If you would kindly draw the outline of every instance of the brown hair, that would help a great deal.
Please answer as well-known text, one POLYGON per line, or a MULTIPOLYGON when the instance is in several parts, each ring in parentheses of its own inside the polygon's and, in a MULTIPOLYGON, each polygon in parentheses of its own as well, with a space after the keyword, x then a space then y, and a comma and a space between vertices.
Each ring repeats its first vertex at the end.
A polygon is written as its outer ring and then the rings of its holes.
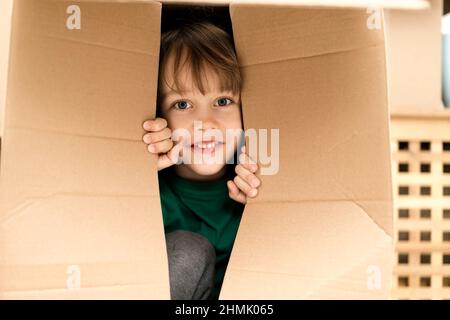
POLYGON ((161 40, 159 74, 158 104, 159 106, 162 98, 160 91, 163 81, 169 86, 164 76, 169 55, 174 54, 173 76, 175 88, 171 87, 174 90, 183 91, 183 87, 180 84, 178 74, 185 64, 189 63, 191 74, 197 88, 202 94, 205 94, 205 88, 202 75, 206 66, 210 67, 219 78, 221 90, 229 90, 235 94, 240 93, 242 80, 238 62, 231 37, 227 32, 208 22, 197 22, 184 25, 176 29, 168 31, 162 34, 161 40), (180 61, 184 56, 184 62, 180 61))

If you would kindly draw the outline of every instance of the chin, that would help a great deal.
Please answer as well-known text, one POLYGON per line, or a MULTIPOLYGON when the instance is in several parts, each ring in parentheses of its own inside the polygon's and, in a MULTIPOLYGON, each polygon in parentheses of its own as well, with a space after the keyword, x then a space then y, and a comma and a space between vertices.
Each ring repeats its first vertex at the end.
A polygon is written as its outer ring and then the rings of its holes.
POLYGON ((214 175, 218 173, 224 168, 225 164, 191 164, 193 165, 189 165, 190 169, 197 174, 203 176, 210 176, 214 175))

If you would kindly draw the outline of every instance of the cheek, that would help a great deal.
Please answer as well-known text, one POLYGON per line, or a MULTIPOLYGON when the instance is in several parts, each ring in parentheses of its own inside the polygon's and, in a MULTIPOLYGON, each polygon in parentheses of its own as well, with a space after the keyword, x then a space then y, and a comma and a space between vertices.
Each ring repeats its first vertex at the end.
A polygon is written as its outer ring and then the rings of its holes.
POLYGON ((242 121, 241 112, 241 108, 237 108, 234 113, 233 116, 233 124, 235 127, 236 128, 243 128, 242 121))
POLYGON ((240 109, 236 109, 229 113, 225 115, 222 119, 222 124, 223 128, 234 129, 242 129, 242 121, 240 109))
POLYGON ((243 133, 242 131, 243 129, 241 116, 239 108, 238 110, 234 110, 221 119, 221 125, 224 136, 227 140, 228 146, 227 148, 230 152, 230 148, 236 150, 237 146, 241 144, 242 137, 243 133), (228 137, 227 135, 227 130, 230 130, 228 137))
POLYGON ((181 117, 172 116, 169 114, 164 118, 167 120, 168 126, 172 131, 178 129, 187 129, 189 128, 188 123, 186 120, 181 117))

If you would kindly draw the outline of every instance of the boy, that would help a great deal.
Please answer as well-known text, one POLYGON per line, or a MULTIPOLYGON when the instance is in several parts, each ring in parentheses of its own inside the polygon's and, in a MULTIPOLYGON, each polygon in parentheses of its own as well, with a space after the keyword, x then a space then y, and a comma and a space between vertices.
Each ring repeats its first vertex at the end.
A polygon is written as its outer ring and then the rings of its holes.
POLYGON ((161 40, 157 119, 145 121, 143 127, 148 132, 143 138, 150 152, 158 154, 157 164, 159 172, 160 192, 169 261, 169 270, 172 299, 217 299, 219 294, 228 261, 247 197, 256 197, 260 181, 255 174, 259 167, 245 153, 245 147, 238 148, 243 143, 240 102, 241 74, 230 36, 223 30, 207 22, 189 24, 163 34, 161 40), (183 129, 194 140, 184 138, 174 143, 174 131, 183 129), (240 165, 228 164, 238 152, 240 165), (233 136, 226 135, 228 131, 241 133, 233 136), (201 129, 195 126, 201 120, 201 129), (200 161, 189 161, 197 157, 200 161))

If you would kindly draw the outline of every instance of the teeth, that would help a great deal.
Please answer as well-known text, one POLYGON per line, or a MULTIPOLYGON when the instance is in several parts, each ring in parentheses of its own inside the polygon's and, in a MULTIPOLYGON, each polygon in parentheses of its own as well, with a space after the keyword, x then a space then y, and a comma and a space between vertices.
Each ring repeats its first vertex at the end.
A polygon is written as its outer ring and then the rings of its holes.
POLYGON ((210 143, 199 143, 195 144, 196 147, 205 149, 214 148, 215 148, 216 143, 214 142, 210 143))

